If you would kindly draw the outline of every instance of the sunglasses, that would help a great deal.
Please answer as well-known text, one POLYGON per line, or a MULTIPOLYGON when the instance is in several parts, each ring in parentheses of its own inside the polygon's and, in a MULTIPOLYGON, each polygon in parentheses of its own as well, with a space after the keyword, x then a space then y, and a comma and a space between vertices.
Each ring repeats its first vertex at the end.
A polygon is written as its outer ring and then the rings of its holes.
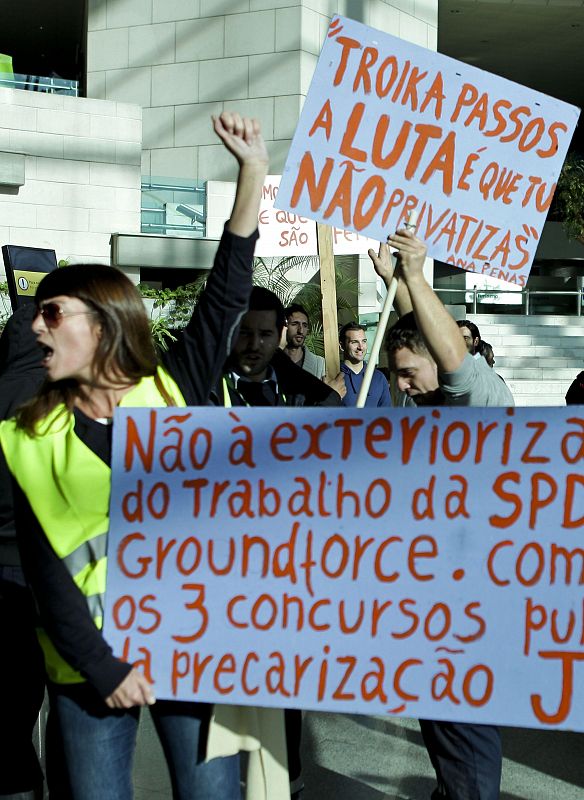
POLYGON ((58 328, 65 317, 80 315, 92 314, 95 312, 88 310, 90 311, 67 312, 63 310, 59 304, 55 302, 48 302, 37 308, 37 313, 42 316, 47 328, 52 329, 58 328))

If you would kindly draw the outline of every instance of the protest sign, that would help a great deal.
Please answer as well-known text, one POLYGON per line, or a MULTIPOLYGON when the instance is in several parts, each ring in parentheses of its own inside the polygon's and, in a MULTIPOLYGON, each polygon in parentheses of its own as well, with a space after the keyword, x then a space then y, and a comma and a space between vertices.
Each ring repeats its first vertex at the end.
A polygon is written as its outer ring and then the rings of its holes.
MULTIPOLYGON (((281 175, 267 175, 262 190, 262 197, 258 219, 259 238, 255 248, 255 255, 261 257, 316 256, 318 252, 316 224, 312 219, 278 209, 274 205, 281 179, 281 175)), ((207 219, 206 235, 211 238, 220 238, 225 222, 229 217, 235 196, 236 184, 230 182, 206 181, 206 197, 207 219)), ((332 229, 334 255, 366 254, 369 248, 378 246, 377 242, 351 231, 334 228, 332 229)))
POLYGON ((405 222, 412 211, 418 212, 418 235, 427 243, 430 257, 524 287, 556 184, 579 114, 578 108, 346 18, 333 18, 308 93, 287 160, 275 206, 281 209, 382 241, 405 222))
POLYGON ((267 176, 262 193, 262 198, 258 220, 259 239, 256 246, 256 255, 287 257, 293 255, 316 255, 318 251, 316 226, 313 221, 296 214, 276 209, 274 205, 280 182, 282 176, 267 176))
POLYGON ((244 408, 116 409, 113 446, 111 520, 104 634, 116 654, 136 663, 153 683, 157 698, 379 714, 401 714, 439 719, 584 730, 584 617, 583 478, 584 420, 575 409, 336 409, 244 408))

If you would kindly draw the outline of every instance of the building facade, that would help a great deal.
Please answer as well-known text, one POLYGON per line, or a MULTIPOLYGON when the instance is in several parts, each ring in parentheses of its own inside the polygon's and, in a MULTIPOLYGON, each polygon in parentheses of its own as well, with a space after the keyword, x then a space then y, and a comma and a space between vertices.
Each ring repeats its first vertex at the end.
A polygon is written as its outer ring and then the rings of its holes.
MULTIPOLYGON (((0 93, 0 102, 11 111, 0 118, 0 149, 25 155, 26 181, 17 192, 3 198, 0 185, 0 208, 7 209, 0 226, 3 243, 55 248, 58 259, 110 261, 110 234, 131 234, 115 251, 130 253, 120 265, 137 279, 140 260, 150 263, 143 255, 155 243, 137 240, 142 206, 154 206, 153 225, 142 229, 158 233, 197 233, 189 224, 176 213, 175 193, 160 191, 160 187, 180 188, 180 181, 200 187, 208 180, 227 181, 235 179, 234 164, 211 130, 210 117, 229 107, 260 119, 270 155, 272 173, 281 172, 330 19, 338 12, 428 48, 437 49, 437 0, 365 0, 361 2, 331 0, 89 0, 83 26, 77 20, 77 36, 85 42, 86 72, 78 75, 80 88, 88 97, 70 97, 4 88, 0 93), (140 196, 140 180, 149 190, 140 196)), ((367 258, 355 258, 352 267, 361 284, 359 311, 374 314, 379 304, 377 281, 367 258)), ((193 260, 200 255, 194 242, 193 260)))
POLYGON ((87 96, 142 106, 143 112, 142 175, 221 180, 234 179, 232 161, 211 131, 209 117, 229 107, 261 120, 270 155, 272 173, 281 172, 328 26, 334 13, 344 14, 430 49, 437 49, 437 0, 365 0, 358 2, 335 0, 127 0, 103 0, 89 5, 87 52, 87 96))
MULTIPOLYGON (((0 52, 13 51, 14 71, 27 80, 12 85, 38 89, 28 72, 76 80, 80 97, 10 88, 10 84, 0 80, 0 231, 2 243, 54 248, 58 259, 110 261, 110 234, 137 235, 141 230, 166 235, 198 237, 206 233, 200 219, 206 181, 234 180, 233 164, 212 132, 209 117, 229 107, 260 118, 270 154, 272 174, 281 172, 331 16, 342 14, 432 50, 438 48, 438 0, 86 0, 56 0, 48 5, 36 0, 22 0, 18 8, 6 9, 0 37, 0 52), (37 21, 32 31, 23 28, 22 19, 37 21)), ((474 62, 482 50, 476 43, 480 33, 463 26, 465 18, 482 10, 486 38, 487 2, 441 3, 440 26, 450 32, 465 29, 457 45, 452 36, 442 38, 452 47, 469 47, 455 54, 474 62)), ((558 283, 552 269, 564 270, 564 258, 574 265, 581 251, 555 235, 552 256, 545 233, 542 243, 543 266, 533 278, 547 288, 558 283), (544 265, 551 258, 557 267, 544 265)), ((359 312, 373 315, 379 308, 378 286, 366 256, 355 260, 354 273, 360 283, 359 312)), ((439 287, 457 290, 460 301, 472 287, 465 273, 443 275, 436 271, 439 287)), ((145 240, 122 265, 137 280, 144 249, 151 246, 145 240)), ((160 264, 184 269, 191 252, 186 244, 179 263, 160 264)), ((568 12, 571 29, 578 27, 578 9, 568 12)), ((561 12, 559 0, 552 0, 546 13, 561 12)), ((198 257, 196 242, 192 244, 193 261, 198 257)))

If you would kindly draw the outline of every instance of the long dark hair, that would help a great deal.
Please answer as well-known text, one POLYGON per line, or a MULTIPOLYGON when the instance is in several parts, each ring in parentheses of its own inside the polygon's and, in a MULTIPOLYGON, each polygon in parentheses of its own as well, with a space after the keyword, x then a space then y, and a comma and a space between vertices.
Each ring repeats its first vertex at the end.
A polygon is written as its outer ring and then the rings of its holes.
MULTIPOLYGON (((96 264, 76 264, 57 269, 45 276, 38 286, 35 298, 37 304, 60 295, 78 298, 92 310, 101 327, 101 332, 92 366, 94 376, 116 384, 135 383, 143 377, 155 374, 158 361, 147 317, 141 296, 130 280, 118 269, 108 266, 96 264)), ((61 403, 71 412, 77 397, 84 397, 84 390, 73 378, 54 382, 46 381, 37 396, 22 408, 18 416, 18 425, 34 435, 36 423, 61 403)))

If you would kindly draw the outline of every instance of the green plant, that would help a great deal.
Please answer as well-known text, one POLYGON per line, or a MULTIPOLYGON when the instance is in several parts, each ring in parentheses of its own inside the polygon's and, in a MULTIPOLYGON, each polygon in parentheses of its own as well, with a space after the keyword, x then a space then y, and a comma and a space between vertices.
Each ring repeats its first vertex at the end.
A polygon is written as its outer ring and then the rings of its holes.
MULTIPOLYGON (((324 355, 324 344, 322 319, 321 291, 318 271, 309 281, 290 280, 289 273, 293 270, 313 270, 319 266, 318 257, 288 257, 281 259, 270 259, 258 258, 254 259, 253 276, 254 284, 268 289, 277 294, 285 307, 296 301, 305 307, 311 321, 311 330, 306 341, 307 346, 318 355, 324 355)), ((192 282, 174 289, 152 287, 144 282, 137 285, 143 298, 153 300, 150 322, 152 335, 159 348, 167 349, 169 340, 176 340, 172 332, 183 328, 188 322, 206 282, 206 274, 192 282)), ((358 281, 349 275, 342 264, 336 265, 337 309, 349 311, 354 318, 353 301, 358 292, 358 281)))
POLYGON ((318 268, 319 262, 316 256, 296 256, 279 259, 273 258, 255 258, 253 266, 253 283, 274 292, 280 299, 285 307, 291 304, 296 298, 301 289, 307 284, 302 281, 289 280, 288 274, 293 270, 307 270, 318 268))
MULTIPOLYGON (((294 269, 311 269, 318 268, 319 262, 317 256, 306 256, 304 257, 288 257, 281 259, 270 259, 256 258, 254 262, 253 281, 255 285, 262 286, 276 293, 286 308, 294 301, 304 306, 311 321, 311 328, 306 340, 307 347, 318 355, 324 355, 324 343, 322 313, 322 298, 319 271, 307 282, 290 280, 288 273, 294 269)), ((355 319, 354 299, 359 293, 358 281, 350 275, 346 265, 337 259, 335 265, 337 297, 337 310, 348 312, 355 319)))
POLYGON ((562 223, 569 238, 575 238, 584 243, 584 158, 576 153, 572 153, 567 157, 558 180, 554 201, 556 210, 562 219, 562 223))
POLYGON ((163 316, 150 319, 150 328, 152 337, 159 348, 163 350, 168 350, 168 341, 176 341, 176 338, 167 324, 167 319, 163 316))
POLYGON ((206 282, 206 275, 202 275, 193 282, 173 289, 164 288, 156 288, 144 283, 138 284, 138 288, 143 298, 154 300, 150 319, 150 323, 152 335, 157 345, 163 349, 167 349, 169 339, 174 342, 175 338, 172 331, 184 328, 188 322, 206 282))

